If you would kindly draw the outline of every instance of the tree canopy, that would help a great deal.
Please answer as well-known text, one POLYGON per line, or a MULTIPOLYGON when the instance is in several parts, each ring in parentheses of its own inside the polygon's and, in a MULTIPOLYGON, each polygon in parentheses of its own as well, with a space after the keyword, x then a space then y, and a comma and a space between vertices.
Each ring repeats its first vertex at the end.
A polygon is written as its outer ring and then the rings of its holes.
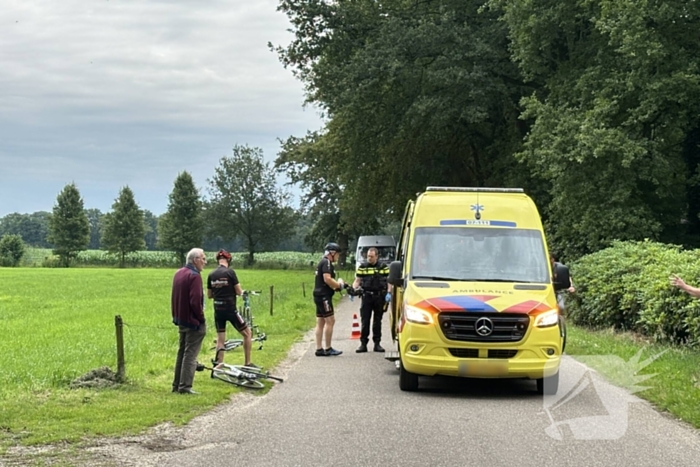
POLYGON ((688 189, 697 191, 697 182, 688 178, 697 172, 698 148, 684 144, 699 124, 697 110, 700 103, 700 44, 697 40, 700 3, 675 0, 668 1, 568 0, 557 2, 526 2, 511 0, 493 0, 489 3, 501 13, 509 32, 513 57, 528 80, 539 85, 537 91, 522 100, 523 117, 533 123, 524 148, 517 157, 551 184, 552 200, 548 207, 555 241, 574 256, 603 248, 613 239, 661 238, 673 241, 681 240, 681 219, 685 218, 697 226, 699 205, 688 206, 688 189))
POLYGON ((682 0, 656 1, 598 0, 529 1, 517 0, 426 0, 421 2, 360 0, 282 0, 279 7, 290 19, 294 36, 289 44, 275 47, 280 59, 305 85, 307 101, 321 108, 328 120, 321 131, 287 139, 277 162, 280 168, 290 170, 312 199, 323 200, 312 177, 330 173, 334 185, 340 187, 335 212, 340 230, 351 232, 355 219, 400 215, 406 200, 430 185, 523 187, 536 200, 544 217, 550 241, 566 257, 576 257, 608 245, 615 239, 654 239, 700 245, 700 117, 697 112, 700 96, 698 27, 700 23, 700 3, 682 0))
POLYGON ((533 90, 523 81, 507 50, 507 29, 494 12, 478 12, 483 2, 447 1, 436 2, 374 1, 369 0, 329 2, 320 1, 282 1, 279 8, 289 16, 296 34, 290 45, 276 48, 281 60, 306 85, 308 101, 321 107, 329 119, 324 129, 301 138, 287 138, 277 165, 293 174, 313 198, 327 197, 327 185, 342 188, 335 205, 342 230, 353 235, 375 231, 379 220, 399 217, 407 200, 430 184, 467 186, 528 185, 530 181, 517 166, 513 153, 520 149, 526 126, 519 119, 518 101, 533 90), (325 187, 309 180, 327 179, 325 187))
POLYGON ((0 218, 0 235, 8 234, 13 235, 20 235, 25 243, 32 246, 42 248, 51 248, 52 245, 47 241, 49 226, 49 220, 51 213, 44 211, 38 211, 30 214, 12 213, 0 218))

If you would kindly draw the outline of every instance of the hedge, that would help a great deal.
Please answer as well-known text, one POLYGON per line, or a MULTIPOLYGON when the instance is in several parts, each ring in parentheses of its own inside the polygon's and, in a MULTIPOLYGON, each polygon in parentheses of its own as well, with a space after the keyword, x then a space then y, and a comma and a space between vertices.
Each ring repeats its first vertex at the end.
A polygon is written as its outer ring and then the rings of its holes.
POLYGON ((572 278, 577 292, 568 297, 567 314, 572 323, 598 328, 609 327, 637 332, 661 341, 696 345, 700 343, 700 301, 669 284, 670 274, 679 274, 689 285, 700 286, 700 250, 683 250, 678 246, 648 241, 632 242, 618 242, 608 248, 583 257, 571 265, 572 278))

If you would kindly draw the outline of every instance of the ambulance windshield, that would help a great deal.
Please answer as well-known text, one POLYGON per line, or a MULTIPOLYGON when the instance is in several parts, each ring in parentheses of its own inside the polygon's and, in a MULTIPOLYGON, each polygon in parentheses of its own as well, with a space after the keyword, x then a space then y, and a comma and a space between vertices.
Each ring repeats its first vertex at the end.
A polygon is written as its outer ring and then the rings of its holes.
POLYGON ((541 233, 535 230, 511 228, 451 227, 430 227, 416 228, 413 241, 410 278, 439 278, 443 280, 546 283, 550 281, 543 239, 541 233))

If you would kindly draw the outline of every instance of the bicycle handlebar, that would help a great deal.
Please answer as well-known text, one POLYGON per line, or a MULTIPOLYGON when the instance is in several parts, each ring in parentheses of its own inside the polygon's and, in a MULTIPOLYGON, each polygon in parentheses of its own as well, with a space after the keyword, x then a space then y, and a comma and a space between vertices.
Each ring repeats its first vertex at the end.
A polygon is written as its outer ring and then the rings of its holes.
POLYGON ((261 295, 262 292, 261 291, 245 290, 244 290, 242 294, 243 295, 249 295, 256 296, 261 295))

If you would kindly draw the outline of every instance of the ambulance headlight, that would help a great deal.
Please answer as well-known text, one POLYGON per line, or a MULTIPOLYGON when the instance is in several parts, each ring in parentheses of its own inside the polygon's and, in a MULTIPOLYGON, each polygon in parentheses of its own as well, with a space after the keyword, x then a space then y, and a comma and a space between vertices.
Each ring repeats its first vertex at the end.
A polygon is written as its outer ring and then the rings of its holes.
POLYGON ((431 314, 425 310, 409 305, 405 305, 405 314, 406 320, 413 323, 422 324, 433 324, 433 318, 431 314))
POLYGON ((559 317, 558 310, 551 310, 538 315, 535 319, 535 327, 544 328, 553 326, 558 324, 559 317))

